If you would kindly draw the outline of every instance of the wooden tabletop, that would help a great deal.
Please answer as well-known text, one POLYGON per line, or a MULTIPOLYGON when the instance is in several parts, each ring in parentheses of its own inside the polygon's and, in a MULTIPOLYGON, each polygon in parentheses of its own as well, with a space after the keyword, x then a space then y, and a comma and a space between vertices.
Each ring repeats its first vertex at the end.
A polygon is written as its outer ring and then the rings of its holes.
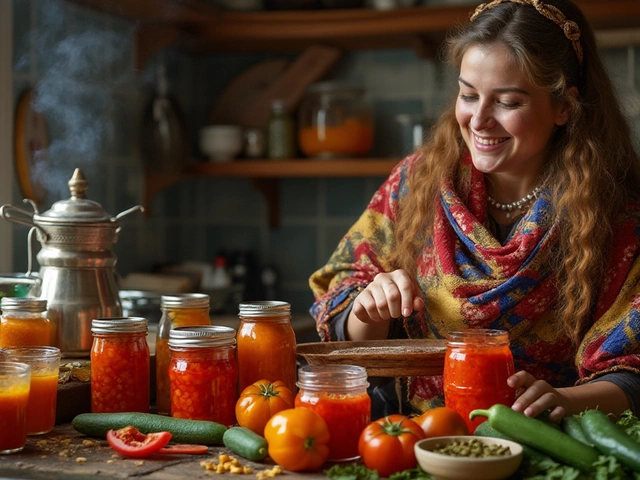
MULTIPOLYGON (((234 454, 222 447, 210 447, 207 455, 156 455, 143 459, 127 459, 114 452, 105 440, 91 438, 75 431, 68 422, 55 427, 49 434, 28 437, 27 443, 22 452, 0 456, 0 477, 15 479, 46 480, 95 480, 95 477, 116 479, 136 477, 141 479, 168 480, 231 478, 238 480, 255 480, 257 471, 272 468, 274 464, 269 458, 261 463, 251 462, 235 455, 243 466, 250 466, 254 473, 242 475, 226 473, 221 475, 205 469, 200 463, 204 461, 217 463, 219 453, 234 454)), ((300 479, 310 480, 326 478, 322 472, 298 474, 286 471, 274 478, 283 480, 300 479)))

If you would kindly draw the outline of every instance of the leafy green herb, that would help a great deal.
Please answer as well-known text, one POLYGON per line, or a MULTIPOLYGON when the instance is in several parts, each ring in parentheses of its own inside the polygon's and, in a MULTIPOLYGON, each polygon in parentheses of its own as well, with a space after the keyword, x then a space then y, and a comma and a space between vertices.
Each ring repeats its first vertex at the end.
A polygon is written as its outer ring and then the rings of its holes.
POLYGON ((332 480, 378 480, 379 476, 377 470, 371 470, 361 464, 354 463, 350 464, 337 464, 324 471, 325 475, 332 480))
POLYGON ((621 415, 616 424, 620 427, 629 435, 635 440, 640 442, 640 420, 629 410, 625 410, 621 415))
POLYGON ((600 456, 599 460, 593 464, 595 468, 595 471, 593 477, 594 480, 625 480, 630 478, 629 473, 627 473, 619 463, 615 457, 611 456, 600 456))
POLYGON ((414 468, 406 470, 392 474, 389 478, 389 480, 431 480, 431 477, 419 467, 414 468))

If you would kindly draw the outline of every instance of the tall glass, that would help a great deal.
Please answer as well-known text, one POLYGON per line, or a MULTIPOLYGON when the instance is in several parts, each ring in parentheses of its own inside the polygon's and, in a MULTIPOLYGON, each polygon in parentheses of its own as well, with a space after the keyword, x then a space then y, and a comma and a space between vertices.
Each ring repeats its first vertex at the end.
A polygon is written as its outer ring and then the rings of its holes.
POLYGON ((27 408, 30 386, 30 367, 25 363, 1 361, 0 366, 0 454, 6 454, 20 451, 25 447, 27 436, 27 408))
POLYGON ((447 339, 443 377, 445 402, 446 406, 455 410, 464 418, 471 433, 485 418, 469 421, 469 413, 475 409, 485 409, 497 404, 512 405, 515 399, 515 390, 507 385, 507 378, 515 373, 513 357, 509 345, 509 337, 506 331, 487 329, 471 329, 452 333, 447 334, 447 339))
POLYGON ((37 435, 47 433, 53 429, 55 424, 58 378, 61 355, 60 351, 57 347, 42 346, 38 347, 15 347, 3 349, 7 360, 20 362, 28 364, 31 368, 30 392, 27 410, 27 435, 37 435))

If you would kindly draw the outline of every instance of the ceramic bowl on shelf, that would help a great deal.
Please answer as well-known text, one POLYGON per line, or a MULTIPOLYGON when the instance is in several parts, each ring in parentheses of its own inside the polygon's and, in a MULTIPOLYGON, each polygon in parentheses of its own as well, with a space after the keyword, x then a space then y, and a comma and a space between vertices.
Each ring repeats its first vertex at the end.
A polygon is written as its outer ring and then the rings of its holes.
POLYGON ((521 445, 515 442, 496 438, 477 436, 447 436, 428 438, 417 442, 414 447, 417 460, 421 468, 435 480, 500 480, 508 478, 516 472, 520 465, 523 455, 523 449, 521 445), (510 455, 502 456, 492 456, 480 458, 453 456, 435 452, 437 445, 442 446, 456 442, 467 442, 475 438, 486 445, 497 445, 510 447, 510 455))
POLYGON ((239 155, 243 148, 243 128, 237 125, 211 125, 203 128, 200 131, 199 145, 202 152, 213 162, 225 162, 230 161, 239 155))

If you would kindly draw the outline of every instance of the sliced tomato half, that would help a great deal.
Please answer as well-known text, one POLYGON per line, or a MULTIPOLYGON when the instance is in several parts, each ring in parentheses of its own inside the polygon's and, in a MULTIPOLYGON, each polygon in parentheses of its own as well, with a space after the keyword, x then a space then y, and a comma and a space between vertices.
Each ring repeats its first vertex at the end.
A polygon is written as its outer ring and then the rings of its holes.
POLYGON ((168 445, 155 452, 161 454, 204 454, 208 453, 208 448, 206 445, 188 444, 172 444, 168 445))
POLYGON ((128 426, 118 430, 109 430, 107 434, 107 440, 112 449, 124 456, 136 458, 143 458, 157 452, 168 444, 171 438, 171 433, 166 431, 154 433, 150 433, 145 435, 132 426, 128 426))

